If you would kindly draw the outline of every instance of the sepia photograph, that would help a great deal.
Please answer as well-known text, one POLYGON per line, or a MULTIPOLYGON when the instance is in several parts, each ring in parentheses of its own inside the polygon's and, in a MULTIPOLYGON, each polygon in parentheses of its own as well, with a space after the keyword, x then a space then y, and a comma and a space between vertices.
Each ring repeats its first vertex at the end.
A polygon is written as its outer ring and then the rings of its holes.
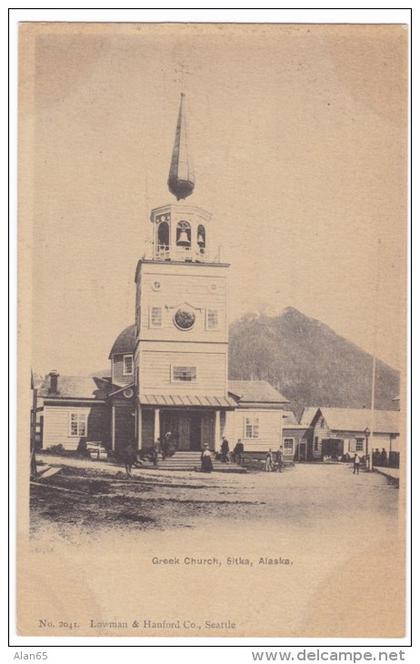
POLYGON ((17 500, 17 628, 22 636, 406 638, 406 610, 407 314, 408 25, 398 24, 295 24, 22 22, 19 27, 19 75, 18 222, 19 250, 17 500))

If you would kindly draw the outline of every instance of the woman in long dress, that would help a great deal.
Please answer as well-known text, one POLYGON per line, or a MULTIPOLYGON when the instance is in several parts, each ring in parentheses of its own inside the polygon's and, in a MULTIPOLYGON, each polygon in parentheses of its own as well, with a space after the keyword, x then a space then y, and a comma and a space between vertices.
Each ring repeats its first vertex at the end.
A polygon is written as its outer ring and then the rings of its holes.
POLYGON ((207 472, 209 473, 213 471, 212 457, 208 444, 205 444, 204 448, 201 455, 201 472, 207 472))

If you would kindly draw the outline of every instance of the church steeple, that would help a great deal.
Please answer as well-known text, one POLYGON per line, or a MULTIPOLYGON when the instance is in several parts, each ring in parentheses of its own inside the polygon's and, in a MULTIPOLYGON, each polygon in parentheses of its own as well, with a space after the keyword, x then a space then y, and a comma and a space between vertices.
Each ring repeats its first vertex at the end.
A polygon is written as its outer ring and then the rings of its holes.
POLYGON ((177 200, 183 199, 192 194, 195 183, 192 161, 188 152, 188 144, 187 123, 185 101, 185 94, 181 92, 181 97, 175 137, 168 180, 168 187, 170 192, 176 196, 177 200))

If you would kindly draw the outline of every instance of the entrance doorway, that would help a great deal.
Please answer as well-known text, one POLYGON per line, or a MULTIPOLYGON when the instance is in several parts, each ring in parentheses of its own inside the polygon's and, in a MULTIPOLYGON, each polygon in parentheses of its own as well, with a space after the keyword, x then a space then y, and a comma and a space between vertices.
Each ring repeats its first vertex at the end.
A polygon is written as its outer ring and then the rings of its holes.
POLYGON ((160 430, 161 436, 170 431, 174 438, 177 449, 186 451, 191 450, 200 451, 206 443, 213 449, 214 413, 206 411, 170 410, 162 410, 160 416, 160 430))
POLYGON ((327 456, 335 459, 343 455, 344 441, 340 439, 322 439, 322 456, 327 456))
POLYGON ((190 421, 190 450, 201 450, 202 430, 202 418, 201 414, 197 413, 192 413, 190 421))

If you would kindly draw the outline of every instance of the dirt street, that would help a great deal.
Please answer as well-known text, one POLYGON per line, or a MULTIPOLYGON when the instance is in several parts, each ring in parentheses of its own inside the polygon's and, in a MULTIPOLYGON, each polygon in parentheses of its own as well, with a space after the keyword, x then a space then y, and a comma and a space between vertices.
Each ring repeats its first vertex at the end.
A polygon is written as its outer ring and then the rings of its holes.
MULTIPOLYGON (((27 596, 43 598, 52 571, 56 583, 44 603, 37 606, 36 614, 49 616, 53 607, 60 607, 60 616, 80 622, 79 634, 92 634, 91 621, 112 620, 134 621, 191 620, 200 624, 229 620, 236 624, 235 635, 260 634, 265 614, 270 614, 271 635, 337 634, 337 620, 341 634, 399 634, 403 628, 395 620, 397 601, 402 602, 403 574, 401 567, 402 555, 397 536, 403 525, 399 519, 399 491, 378 473, 364 473, 354 476, 350 465, 296 465, 282 473, 210 474, 135 469, 131 480, 126 480, 120 467, 105 463, 66 459, 60 472, 31 487, 31 535, 26 563, 36 571, 27 596), (381 607, 385 603, 393 606, 384 625, 381 607), (77 616, 60 603, 64 596, 69 606, 77 606, 77 616), (109 606, 124 607, 124 611, 109 616, 109 606), (276 558, 280 565, 264 562, 276 558), (259 614, 258 627, 252 618, 259 614)), ((222 631, 204 631, 197 626, 189 635, 216 635, 222 631)), ((63 459, 43 456, 45 462, 61 465, 63 459)), ((157 635, 156 630, 143 628, 142 635, 157 635)))

